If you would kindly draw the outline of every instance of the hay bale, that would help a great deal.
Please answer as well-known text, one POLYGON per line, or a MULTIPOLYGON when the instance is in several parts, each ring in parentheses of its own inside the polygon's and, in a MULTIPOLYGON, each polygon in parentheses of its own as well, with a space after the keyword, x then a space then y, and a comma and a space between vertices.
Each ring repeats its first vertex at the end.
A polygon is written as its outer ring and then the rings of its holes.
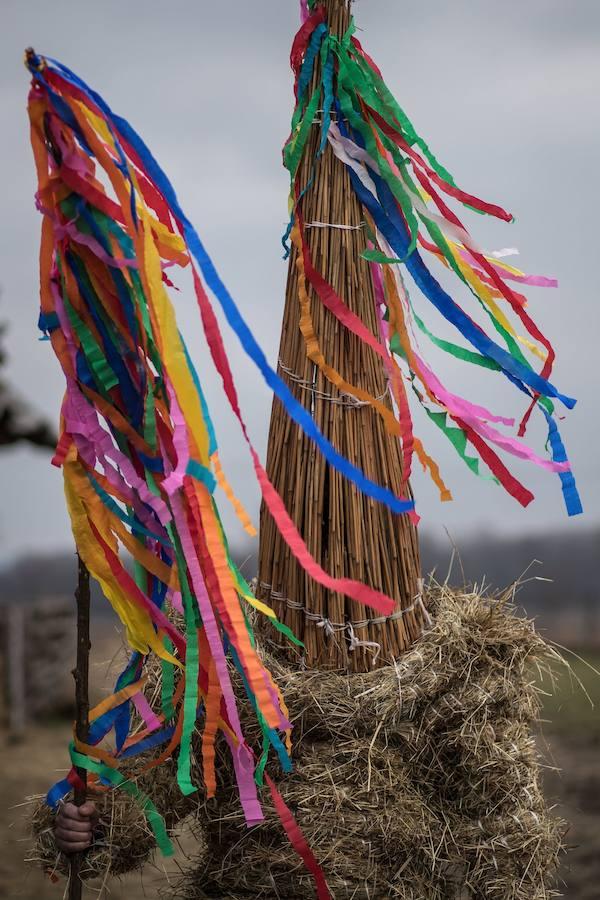
MULTIPOLYGON (((430 631, 394 665, 368 674, 295 671, 275 657, 267 662, 284 693, 294 723, 295 771, 280 780, 279 788, 320 862, 335 900, 396 897, 404 900, 486 898, 493 900, 544 900, 555 895, 552 887, 564 826, 545 805, 539 786, 540 766, 532 735, 540 704, 535 672, 561 660, 536 632, 532 622, 519 617, 504 597, 485 599, 477 594, 438 588, 431 597, 434 622, 430 631)), ((268 796, 263 796, 266 822, 248 831, 244 825, 231 775, 223 775, 217 800, 205 803, 199 815, 209 847, 169 896, 189 900, 204 898, 314 898, 313 884, 286 839, 268 796)), ((227 752, 221 747, 222 772, 227 772, 227 752)))

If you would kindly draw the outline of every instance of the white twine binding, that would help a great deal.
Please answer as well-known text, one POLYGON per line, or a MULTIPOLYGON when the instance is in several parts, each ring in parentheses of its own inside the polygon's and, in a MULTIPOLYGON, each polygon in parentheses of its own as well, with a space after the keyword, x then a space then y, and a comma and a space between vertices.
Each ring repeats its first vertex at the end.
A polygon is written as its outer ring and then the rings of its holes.
POLYGON ((330 228, 348 231, 357 231, 362 229, 366 224, 363 220, 359 224, 353 225, 340 224, 316 221, 305 223, 304 227, 305 229, 314 228, 330 228))
POLYGON ((336 623, 325 617, 306 608, 299 602, 286 597, 280 592, 273 590, 272 586, 260 581, 260 589, 269 592, 271 597, 290 608, 303 613, 308 621, 315 622, 318 628, 322 629, 326 637, 333 638, 336 633, 347 632, 348 638, 348 652, 352 652, 361 647, 376 651, 371 662, 374 666, 381 652, 381 644, 375 641, 361 640, 356 636, 355 631, 374 625, 382 625, 388 622, 400 619, 417 608, 421 609, 424 618, 428 627, 432 627, 432 619, 423 601, 424 579, 420 578, 417 581, 418 592, 410 606, 396 611, 388 616, 382 616, 357 622, 336 623))
MULTIPOLYGON (((338 397, 316 389, 313 382, 302 378, 285 365, 279 358, 278 365, 282 372, 286 374, 289 379, 300 387, 302 390, 310 392, 313 400, 317 399, 329 402, 333 404, 357 409, 366 407, 372 405, 368 402, 359 400, 352 395, 341 391, 338 397)), ((379 402, 382 402, 388 394, 390 389, 389 381, 383 394, 375 399, 379 402)))
MULTIPOLYGON (((323 117, 323 113, 325 113, 325 109, 320 108, 315 111, 315 116, 312 121, 312 124, 322 125, 324 120, 323 117)), ((342 118, 341 120, 337 118, 337 113, 334 109, 329 111, 330 119, 330 123, 336 123, 339 121, 346 123, 348 119, 342 118)))

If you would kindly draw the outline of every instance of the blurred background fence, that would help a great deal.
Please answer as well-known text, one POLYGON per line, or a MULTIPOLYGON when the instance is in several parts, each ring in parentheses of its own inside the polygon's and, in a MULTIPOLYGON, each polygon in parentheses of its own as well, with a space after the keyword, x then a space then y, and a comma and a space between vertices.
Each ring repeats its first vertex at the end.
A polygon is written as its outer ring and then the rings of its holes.
POLYGON ((23 736, 27 724, 64 713, 70 714, 72 690, 69 673, 75 644, 74 629, 75 623, 73 603, 67 597, 59 595, 28 599, 26 583, 20 596, 2 604, 0 622, 0 645, 2 649, 0 660, 0 723, 12 738, 23 736))

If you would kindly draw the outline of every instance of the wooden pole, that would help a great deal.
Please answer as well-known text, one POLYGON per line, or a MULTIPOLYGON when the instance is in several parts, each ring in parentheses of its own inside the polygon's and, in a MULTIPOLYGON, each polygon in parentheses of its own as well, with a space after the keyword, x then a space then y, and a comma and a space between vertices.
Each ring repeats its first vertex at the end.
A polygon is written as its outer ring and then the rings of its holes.
MULTIPOLYGON (((349 577, 382 591, 396 600, 396 617, 382 621, 377 614, 344 596, 324 589, 307 577, 283 541, 264 505, 261 514, 258 596, 266 601, 305 644, 302 663, 309 668, 367 671, 374 666, 388 664, 410 646, 423 630, 423 612, 418 605, 420 568, 417 532, 406 516, 398 516, 361 494, 331 468, 275 399, 273 406, 266 469, 312 554, 326 571, 337 577, 349 577)), ((378 336, 379 326, 370 266, 361 256, 367 245, 361 224, 362 212, 344 167, 328 146, 315 166, 314 162, 320 139, 318 116, 299 169, 303 221, 321 223, 321 227, 307 227, 306 238, 313 264, 372 333, 378 336)), ((407 489, 402 484, 402 451, 397 437, 388 435, 381 418, 371 407, 351 408, 308 357, 300 328, 296 247, 291 253, 279 356, 279 372, 298 401, 304 404, 330 442, 373 481, 383 484, 398 495, 407 489)), ((392 408, 383 363, 367 345, 344 328, 309 289, 311 316, 324 356, 347 382, 357 385, 392 408)), ((329 30, 340 37, 350 24, 350 0, 324 0, 329 30)), ((320 74, 318 60, 312 91, 320 74)))
MULTIPOLYGON (((89 721, 89 668, 90 638, 90 581, 88 569, 78 554, 78 582, 75 594, 77 606, 77 642, 76 665, 72 672, 75 684, 76 720, 75 729, 78 740, 84 743, 88 741, 89 721)), ((83 853, 76 853, 71 857, 70 866, 68 900, 82 900, 82 884, 80 873, 83 853)), ((76 771, 83 785, 74 791, 74 803, 78 806, 83 805, 87 798, 87 771, 77 766, 76 771)))

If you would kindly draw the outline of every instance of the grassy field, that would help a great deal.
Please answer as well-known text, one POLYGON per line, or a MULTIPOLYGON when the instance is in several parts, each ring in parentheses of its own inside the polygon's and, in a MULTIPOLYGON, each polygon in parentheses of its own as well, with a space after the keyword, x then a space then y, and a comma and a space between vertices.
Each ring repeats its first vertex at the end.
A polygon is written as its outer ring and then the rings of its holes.
MULTIPOLYGON (((557 802, 563 817, 572 824, 566 839, 571 848, 562 866, 563 895, 571 900, 596 900, 600 895, 600 767, 598 763, 600 747, 600 678, 589 666, 600 670, 600 654, 587 656, 585 661, 569 657, 571 670, 560 673, 553 695, 547 697, 540 744, 547 757, 546 790, 549 797, 557 802)), ((25 818, 27 810, 22 804, 26 796, 45 791, 50 779, 59 777, 67 764, 66 746, 70 731, 68 723, 61 722, 32 728, 23 743, 7 743, 0 734, 0 898, 19 900, 62 900, 65 882, 54 884, 37 869, 23 862, 28 846, 25 818)), ((142 878, 139 874, 107 885, 101 896, 119 900, 140 900, 144 898, 158 898, 160 888, 166 887, 168 879, 175 878, 194 846, 190 838, 184 834, 177 855, 165 866, 147 867, 142 878)), ((85 890, 86 900, 99 896, 97 891, 85 890)))
POLYGON ((569 849, 562 866, 561 877, 564 881, 564 896, 574 900, 597 900, 600 895, 600 674, 600 653, 582 652, 580 656, 564 653, 570 668, 562 673, 545 703, 542 745, 550 767, 545 774, 545 787, 548 798, 558 803, 561 815, 571 824, 565 840, 569 849))
POLYGON ((600 652, 583 651, 579 653, 561 651, 569 667, 559 674, 557 683, 553 684, 547 680, 542 682, 544 689, 548 691, 548 695, 545 699, 544 717, 553 733, 568 739, 570 735, 583 738, 592 742, 600 743, 600 652))

